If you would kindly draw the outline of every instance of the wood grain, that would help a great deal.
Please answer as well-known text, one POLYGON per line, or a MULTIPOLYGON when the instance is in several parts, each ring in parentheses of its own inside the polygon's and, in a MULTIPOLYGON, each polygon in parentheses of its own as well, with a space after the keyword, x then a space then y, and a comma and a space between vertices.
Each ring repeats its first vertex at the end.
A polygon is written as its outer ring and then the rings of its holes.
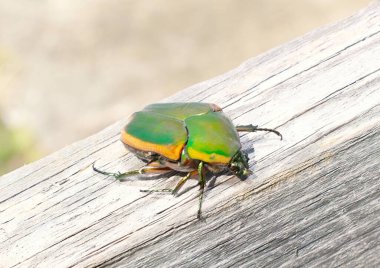
POLYGON ((34 163, 25 166, 0 178, 0 267, 7 267, 281 267, 330 267, 334 266, 355 267, 380 267, 380 2, 376 1, 364 10, 337 24, 324 27, 248 61, 230 72, 186 89, 163 101, 197 101, 218 103, 237 125, 251 123, 280 130, 285 138, 282 142, 274 135, 262 133, 243 134, 241 138, 244 148, 249 154, 254 175, 243 182, 231 175, 224 175, 210 181, 205 200, 203 213, 206 219, 200 222, 196 218, 198 189, 195 181, 187 182, 185 192, 178 197, 168 195, 142 193, 138 190, 175 185, 179 177, 174 176, 118 182, 111 178, 94 173, 90 166, 95 160, 99 168, 114 171, 122 171, 140 167, 142 163, 124 149, 119 140, 119 131, 125 123, 125 119, 86 139, 78 142, 34 163))

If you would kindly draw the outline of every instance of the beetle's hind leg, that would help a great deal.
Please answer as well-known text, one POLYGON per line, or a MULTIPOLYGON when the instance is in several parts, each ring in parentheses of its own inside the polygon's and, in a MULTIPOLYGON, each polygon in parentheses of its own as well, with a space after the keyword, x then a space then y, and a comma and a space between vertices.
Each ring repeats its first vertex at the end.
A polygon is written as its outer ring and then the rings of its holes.
POLYGON ((256 126, 251 124, 250 125, 246 125, 236 126, 236 130, 239 132, 248 132, 265 131, 274 133, 280 137, 282 141, 282 134, 278 131, 274 129, 264 128, 259 128, 256 124, 256 126))

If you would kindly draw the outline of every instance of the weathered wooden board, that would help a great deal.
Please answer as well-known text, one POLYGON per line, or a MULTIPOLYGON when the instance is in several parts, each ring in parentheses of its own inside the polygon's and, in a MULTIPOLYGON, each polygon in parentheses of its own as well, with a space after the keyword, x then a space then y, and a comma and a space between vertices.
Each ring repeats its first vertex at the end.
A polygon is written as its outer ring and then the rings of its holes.
POLYGON ((0 267, 121 267, 181 267, 293 267, 297 266, 318 267, 344 266, 349 267, 380 267, 380 3, 376 2, 365 10, 337 24, 319 29, 243 64, 231 72, 182 91, 164 101, 199 101, 219 103, 237 124, 252 123, 265 127, 277 128, 285 135, 282 142, 274 135, 262 133, 242 134, 242 142, 251 159, 250 164, 254 170, 254 175, 244 181, 228 175, 218 177, 206 196, 204 206, 205 221, 196 220, 197 193, 196 180, 187 184, 187 191, 178 197, 168 195, 140 193, 139 189, 156 188, 174 185, 178 177, 161 178, 157 180, 134 180, 121 183, 93 172, 90 165, 95 161, 103 169, 119 171, 140 167, 142 163, 125 151, 119 140, 119 131, 125 119, 86 139, 71 145, 39 161, 23 167, 0 178, 0 267))

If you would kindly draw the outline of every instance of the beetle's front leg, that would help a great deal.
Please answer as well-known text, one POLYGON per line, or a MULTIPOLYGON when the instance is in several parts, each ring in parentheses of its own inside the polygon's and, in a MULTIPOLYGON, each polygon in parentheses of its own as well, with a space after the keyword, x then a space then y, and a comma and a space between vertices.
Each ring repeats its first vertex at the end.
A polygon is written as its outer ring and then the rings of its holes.
POLYGON ((239 132, 250 132, 263 131, 272 132, 279 136, 281 136, 280 137, 282 141, 282 135, 279 131, 272 129, 264 128, 260 128, 256 125, 249 124, 251 125, 246 125, 236 126, 236 130, 239 132))

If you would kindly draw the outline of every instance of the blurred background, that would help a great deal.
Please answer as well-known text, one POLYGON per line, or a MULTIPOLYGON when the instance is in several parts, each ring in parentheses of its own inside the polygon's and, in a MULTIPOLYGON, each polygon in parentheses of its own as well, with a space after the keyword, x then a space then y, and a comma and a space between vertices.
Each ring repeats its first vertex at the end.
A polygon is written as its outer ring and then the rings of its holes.
POLYGON ((0 0, 0 175, 94 133, 149 103, 157 101, 195 83, 208 79, 232 69, 247 59, 323 25, 337 21, 350 15, 369 4, 371 0, 249 0, 183 0, 179 1, 161 0, 20 0, 16 1, 0 0))

